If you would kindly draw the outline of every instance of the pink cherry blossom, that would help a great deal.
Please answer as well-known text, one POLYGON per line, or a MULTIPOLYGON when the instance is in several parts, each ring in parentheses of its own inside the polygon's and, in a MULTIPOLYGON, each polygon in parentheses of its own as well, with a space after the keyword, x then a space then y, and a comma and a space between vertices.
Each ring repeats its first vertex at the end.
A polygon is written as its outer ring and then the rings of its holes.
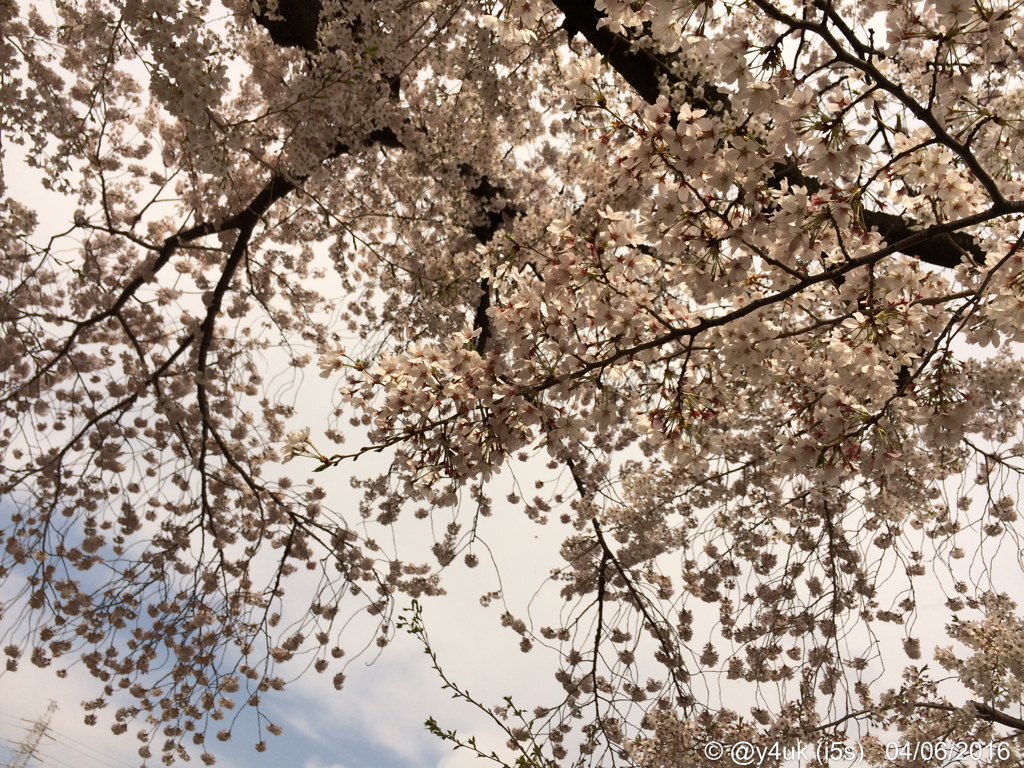
MULTIPOLYGON (((97 681, 85 717, 141 739, 141 757, 215 759, 205 731, 226 742, 240 716, 279 736, 259 702, 308 667, 344 690, 348 647, 383 652, 401 627, 425 644, 429 662, 456 696, 486 712, 509 749, 495 758, 508 765, 706 766, 708 744, 769 746, 824 739, 855 745, 868 765, 938 765, 899 751, 927 741, 1001 744, 977 765, 1020 763, 1022 685, 1017 503, 1024 450, 1024 375, 1015 344, 1024 341, 1024 132, 1021 128, 1022 16, 1007 2, 711 2, 524 0, 501 2, 98 0, 50 5, 0 2, 0 128, 0 493, 5 497, 0 581, 11 598, 0 621, 6 669, 81 666, 97 681), (560 700, 521 703, 468 694, 427 636, 432 603, 465 565, 482 584, 504 542, 494 520, 544 527, 560 555, 526 616, 508 584, 480 596, 525 654, 549 653, 560 700)), ((488 757, 475 743, 435 723, 437 736, 488 757)))

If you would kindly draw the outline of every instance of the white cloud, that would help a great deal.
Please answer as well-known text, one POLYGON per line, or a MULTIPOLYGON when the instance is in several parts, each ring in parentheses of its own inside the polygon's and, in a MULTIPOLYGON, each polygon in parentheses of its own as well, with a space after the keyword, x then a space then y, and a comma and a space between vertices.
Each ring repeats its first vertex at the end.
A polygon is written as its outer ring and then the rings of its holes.
POLYGON ((342 762, 334 762, 329 764, 322 761, 318 758, 314 757, 306 761, 303 768, 347 768, 342 762))

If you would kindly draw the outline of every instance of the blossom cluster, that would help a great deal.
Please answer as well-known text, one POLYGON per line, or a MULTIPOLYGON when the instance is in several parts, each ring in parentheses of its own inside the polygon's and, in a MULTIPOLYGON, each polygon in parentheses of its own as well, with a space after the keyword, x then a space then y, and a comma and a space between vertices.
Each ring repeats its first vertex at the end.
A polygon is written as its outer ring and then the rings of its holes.
MULTIPOLYGON (((0 624, 7 670, 79 657, 103 693, 85 705, 89 724, 112 702, 114 732, 138 731, 142 758, 184 759, 210 726, 226 742, 241 707, 275 736, 261 698, 285 687, 285 665, 305 664, 344 688, 350 615, 364 611, 377 622, 359 647, 387 647, 399 599, 442 595, 445 569, 479 566, 491 516, 525 513, 524 523, 564 525, 550 580, 564 611, 534 624, 506 605, 500 620, 524 650, 554 646, 563 700, 526 716, 509 707, 488 710, 526 764, 603 764, 621 758, 642 766, 700 766, 699 746, 711 740, 785 744, 870 719, 912 740, 1014 727, 1021 698, 1020 618, 999 581, 1019 569, 1015 485, 1024 469, 1024 373, 1012 346, 1024 339, 1024 183, 1020 13, 1006 1, 694 2, 595 0, 249 2, 245 0, 89 0, 55 7, 0 3, 3 129, 57 203, 41 211, 7 164, 0 188, 0 486, 5 503, 0 584, 19 596, 0 624), (946 611, 985 610, 984 620, 951 618, 939 661, 978 701, 920 670, 919 594, 943 589, 946 611), (350 480, 359 500, 351 506, 314 481, 371 452, 386 459, 387 470, 350 480), (422 552, 398 552, 396 528, 430 520, 422 552), (316 579, 313 595, 295 596, 298 572, 316 579), (904 670, 899 689, 880 681, 880 668, 904 670), (755 703, 749 715, 736 711, 734 689, 755 703), (522 460, 538 489, 526 494, 522 460)), ((880 765, 886 756, 865 736, 865 754, 880 765)))

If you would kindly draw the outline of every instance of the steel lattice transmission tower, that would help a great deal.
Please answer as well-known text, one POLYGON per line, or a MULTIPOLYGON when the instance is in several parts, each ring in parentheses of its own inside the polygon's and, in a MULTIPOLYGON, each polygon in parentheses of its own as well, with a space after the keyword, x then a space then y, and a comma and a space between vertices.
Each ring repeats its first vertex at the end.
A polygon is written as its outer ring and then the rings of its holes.
POLYGON ((33 756, 42 738, 48 729, 50 721, 54 712, 58 708, 56 702, 51 700, 47 709, 43 716, 34 722, 27 738, 22 743, 12 762, 8 764, 8 768, 26 768, 28 762, 33 756))

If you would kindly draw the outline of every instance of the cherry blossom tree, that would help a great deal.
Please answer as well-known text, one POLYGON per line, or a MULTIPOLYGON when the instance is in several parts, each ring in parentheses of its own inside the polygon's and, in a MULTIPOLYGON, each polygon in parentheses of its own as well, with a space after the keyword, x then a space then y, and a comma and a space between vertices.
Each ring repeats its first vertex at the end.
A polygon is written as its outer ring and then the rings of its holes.
MULTIPOLYGON (((226 741, 240 711, 275 735, 260 698, 309 666, 344 687, 348 616, 374 616, 378 647, 404 629, 424 641, 440 674, 421 605, 443 592, 444 572, 477 565, 492 516, 561 528, 563 543, 548 586, 565 605, 553 617, 500 615, 523 649, 553 648, 561 701, 500 703, 471 698, 456 679, 445 684, 492 716, 519 765, 708 766, 711 746, 752 745, 774 766, 801 743, 831 743, 877 765, 1018 765, 1024 738, 1024 616, 1011 597, 1024 572, 1016 509, 1024 446, 1024 375, 1013 344, 1024 339, 1024 93, 1020 4, 1003 0, 745 0, 509 0, 503 4, 439 0, 57 0, 55 19, 34 3, 0 0, 3 174, 0 184, 0 455, 2 620, 7 670, 83 663, 98 683, 85 720, 140 735, 142 756, 173 762, 209 734, 226 741), (429 563, 382 545, 400 525, 431 537, 429 563), (359 509, 346 509, 315 481, 351 470, 359 509), (948 636, 921 635, 923 601, 942 613, 948 636), (386 472, 358 474, 367 453, 386 458, 386 472)), ((440 738, 471 745, 431 720, 440 738)))

